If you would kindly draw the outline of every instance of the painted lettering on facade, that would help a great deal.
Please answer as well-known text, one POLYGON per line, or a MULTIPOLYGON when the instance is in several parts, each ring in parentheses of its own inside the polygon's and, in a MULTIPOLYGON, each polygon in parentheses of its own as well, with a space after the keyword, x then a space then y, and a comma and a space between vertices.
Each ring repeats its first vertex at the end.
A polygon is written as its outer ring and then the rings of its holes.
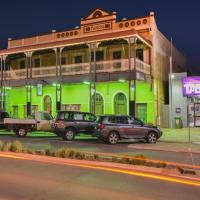
POLYGON ((85 33, 92 32, 100 31, 105 30, 112 29, 112 23, 111 22, 108 22, 99 24, 88 25, 84 27, 84 31, 85 33))

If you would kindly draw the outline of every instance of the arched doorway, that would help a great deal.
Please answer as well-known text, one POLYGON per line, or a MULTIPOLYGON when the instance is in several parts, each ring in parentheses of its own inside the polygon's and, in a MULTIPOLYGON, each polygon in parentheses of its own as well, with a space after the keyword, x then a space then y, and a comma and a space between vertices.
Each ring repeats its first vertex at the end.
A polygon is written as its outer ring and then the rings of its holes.
POLYGON ((48 112, 49 113, 53 112, 52 111, 52 102, 51 97, 47 95, 47 96, 44 97, 44 102, 43 103, 44 107, 44 111, 48 112))
MULTIPOLYGON (((104 113, 104 101, 102 95, 101 95, 98 93, 96 93, 95 97, 96 95, 95 108, 95 115, 100 116, 98 115, 103 115, 104 113)), ((94 113, 94 94, 92 97, 92 113, 94 113)))
POLYGON ((115 95, 114 100, 114 114, 119 114, 124 115, 122 114, 126 115, 127 113, 127 100, 126 96, 122 93, 119 93, 115 95))

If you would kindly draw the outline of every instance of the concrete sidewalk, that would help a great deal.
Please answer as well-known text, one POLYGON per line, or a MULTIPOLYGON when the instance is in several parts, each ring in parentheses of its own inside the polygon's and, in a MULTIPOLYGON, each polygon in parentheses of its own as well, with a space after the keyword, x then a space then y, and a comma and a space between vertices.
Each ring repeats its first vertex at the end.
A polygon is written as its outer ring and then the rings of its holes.
POLYGON ((200 154, 200 146, 199 144, 187 143, 166 142, 159 141, 155 144, 148 144, 148 145, 145 143, 136 143, 128 145, 128 149, 129 148, 140 150, 144 150, 159 151, 177 152, 182 153, 191 153, 200 154))

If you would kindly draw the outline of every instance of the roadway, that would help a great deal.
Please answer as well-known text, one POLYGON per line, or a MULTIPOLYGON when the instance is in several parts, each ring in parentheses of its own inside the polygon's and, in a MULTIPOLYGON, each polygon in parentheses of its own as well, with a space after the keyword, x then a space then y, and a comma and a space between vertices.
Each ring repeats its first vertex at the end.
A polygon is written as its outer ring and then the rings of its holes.
MULTIPOLYGON (((25 138, 21 138, 17 137, 13 134, 7 133, 0 133, 0 140, 5 141, 13 141, 17 140, 23 143, 25 147, 36 149, 43 149, 52 148, 54 149, 63 147, 70 148, 75 148, 84 151, 101 152, 105 153, 109 153, 133 156, 137 154, 142 154, 150 159, 160 160, 188 164, 200 165, 200 155, 195 153, 185 152, 186 153, 180 152, 173 152, 167 151, 168 149, 165 151, 146 150, 144 149, 139 150, 134 148, 134 144, 138 143, 138 141, 125 141, 121 142, 116 145, 110 145, 102 142, 94 138, 86 136, 82 137, 78 137, 75 141, 63 141, 62 138, 57 137, 52 134, 47 136, 36 133, 30 135, 25 138)), ((159 142, 155 144, 155 145, 159 145, 159 142)), ((144 145, 149 145, 148 143, 144 145)))
POLYGON ((179 200, 199 200, 200 194, 200 187, 198 186, 187 185, 180 183, 169 182, 164 180, 158 180, 137 176, 105 171, 101 170, 61 165, 41 162, 0 157, 0 181, 1 179, 0 196, 0 200, 52 200, 58 199, 75 200, 108 200, 112 199, 119 200, 123 199, 126 200, 166 200, 172 199, 179 200))

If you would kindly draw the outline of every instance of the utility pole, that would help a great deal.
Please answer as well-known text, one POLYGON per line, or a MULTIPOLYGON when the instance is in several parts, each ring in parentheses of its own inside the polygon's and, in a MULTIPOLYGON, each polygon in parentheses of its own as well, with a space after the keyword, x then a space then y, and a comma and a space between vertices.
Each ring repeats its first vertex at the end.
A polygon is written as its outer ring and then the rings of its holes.
POLYGON ((169 77, 170 93, 170 128, 174 127, 173 126, 173 110, 172 101, 173 101, 172 94, 173 96, 172 89, 172 81, 173 65, 173 48, 172 43, 172 39, 171 37, 170 48, 170 72, 169 77))

